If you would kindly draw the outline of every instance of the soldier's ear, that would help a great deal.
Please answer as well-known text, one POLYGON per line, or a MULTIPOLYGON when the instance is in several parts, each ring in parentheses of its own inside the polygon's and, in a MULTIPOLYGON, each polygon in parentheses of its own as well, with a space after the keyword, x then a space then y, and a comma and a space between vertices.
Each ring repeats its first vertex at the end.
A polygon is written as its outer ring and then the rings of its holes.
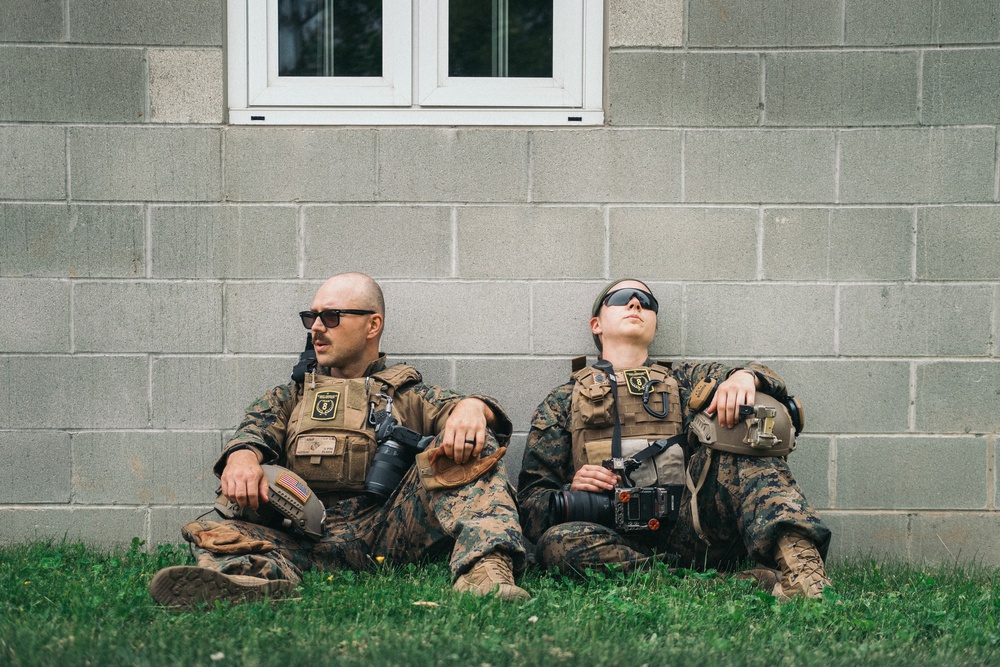
POLYGON ((591 330, 594 335, 598 335, 602 333, 599 317, 595 316, 590 319, 590 324, 591 330))
POLYGON ((376 313, 369 316, 369 321, 368 325, 367 338, 373 338, 377 337, 381 334, 384 324, 384 317, 380 314, 376 313))

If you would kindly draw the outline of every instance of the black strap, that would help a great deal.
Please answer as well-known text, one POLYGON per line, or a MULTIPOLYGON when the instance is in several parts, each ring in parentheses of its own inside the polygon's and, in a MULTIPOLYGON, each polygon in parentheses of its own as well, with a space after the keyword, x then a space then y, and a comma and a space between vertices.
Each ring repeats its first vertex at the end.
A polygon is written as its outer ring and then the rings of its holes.
POLYGON ((317 359, 310 333, 307 333, 306 343, 303 351, 299 356, 299 360, 293 368, 291 376, 292 380, 302 386, 306 373, 315 371, 317 364, 317 359))
POLYGON ((632 457, 635 462, 640 463, 661 453, 675 444, 682 444, 686 439, 686 434, 679 434, 666 439, 658 439, 632 457))
POLYGON ((614 425, 612 439, 612 458, 622 458, 621 423, 618 407, 618 388, 614 369, 612 365, 609 361, 601 359, 593 366, 598 370, 602 371, 606 376, 611 386, 614 411, 614 425))

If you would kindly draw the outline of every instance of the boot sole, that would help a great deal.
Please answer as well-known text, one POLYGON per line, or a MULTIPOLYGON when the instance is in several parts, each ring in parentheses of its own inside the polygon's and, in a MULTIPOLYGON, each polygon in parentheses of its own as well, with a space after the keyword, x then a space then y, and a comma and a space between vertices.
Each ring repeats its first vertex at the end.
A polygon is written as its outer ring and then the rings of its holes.
POLYGON ((150 581, 150 593, 156 602, 166 607, 191 608, 203 603, 213 604, 217 601, 242 602, 282 598, 294 589, 295 584, 287 580, 269 580, 240 577, 249 581, 240 581, 231 576, 209 569, 193 566, 175 566, 162 569, 150 581))

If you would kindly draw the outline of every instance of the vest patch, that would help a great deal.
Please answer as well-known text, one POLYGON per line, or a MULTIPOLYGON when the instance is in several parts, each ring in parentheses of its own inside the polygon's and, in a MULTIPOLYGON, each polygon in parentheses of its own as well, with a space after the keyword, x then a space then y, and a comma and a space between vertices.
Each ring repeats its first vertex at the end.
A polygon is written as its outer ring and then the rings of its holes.
POLYGON ((331 420, 335 418, 340 399, 340 392, 336 391, 321 391, 316 393, 312 413, 312 420, 331 420))
POLYGON ((627 369, 623 371, 627 388, 630 394, 639 396, 643 395, 645 389, 650 379, 648 368, 638 368, 636 369, 627 369))

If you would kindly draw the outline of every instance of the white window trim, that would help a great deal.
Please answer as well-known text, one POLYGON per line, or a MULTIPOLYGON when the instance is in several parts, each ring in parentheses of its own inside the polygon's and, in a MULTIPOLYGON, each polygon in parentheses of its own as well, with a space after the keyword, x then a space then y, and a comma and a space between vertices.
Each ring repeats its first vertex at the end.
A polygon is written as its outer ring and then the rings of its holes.
POLYGON ((276 57, 269 64, 267 54, 277 52, 277 0, 227 0, 228 98, 230 123, 241 125, 417 125, 575 126, 603 124, 604 7, 602 0, 556 0, 553 75, 552 79, 447 78, 447 37, 439 27, 447 24, 447 0, 386 0, 383 77, 328 79, 309 77, 277 77, 276 57), (437 59, 425 58, 416 68, 410 63, 419 50, 437 55, 437 59), (419 45, 413 46, 414 21, 419 22, 419 45), (352 106, 336 106, 338 100, 350 99, 352 106), (250 44, 263 44, 265 48, 250 49, 250 44), (575 51, 580 58, 565 57, 575 51), (413 17, 414 6, 420 16, 413 17), (390 39, 398 46, 392 50, 390 39))

